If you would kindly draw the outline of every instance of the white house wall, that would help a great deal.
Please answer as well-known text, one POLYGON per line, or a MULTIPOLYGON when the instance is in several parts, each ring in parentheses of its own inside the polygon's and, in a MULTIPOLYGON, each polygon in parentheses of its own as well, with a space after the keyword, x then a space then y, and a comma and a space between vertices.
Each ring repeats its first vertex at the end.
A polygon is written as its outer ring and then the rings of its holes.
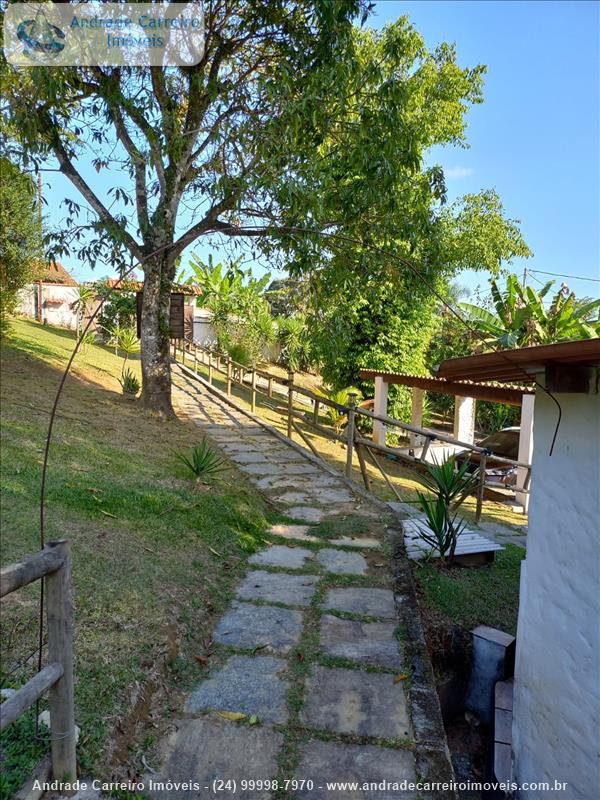
MULTIPOLYGON (((526 562, 523 569, 518 628, 513 727, 513 745, 516 781, 567 781, 567 792, 552 795, 577 800, 588 800, 600 796, 600 769, 597 750, 600 701, 600 526, 600 395, 556 394, 562 408, 562 419, 552 457, 548 454, 557 419, 557 406, 543 391, 537 391, 535 405, 535 439, 526 562)), ((528 791, 519 796, 532 800, 551 796, 547 791, 528 791)))
MULTIPOLYGON (((77 287, 60 284, 42 284, 42 306, 41 313, 42 321, 53 326, 75 329, 77 324, 77 316, 73 305, 77 300, 79 295, 77 287)), ((36 296, 38 292, 38 285, 32 284, 27 286, 19 292, 19 301, 17 311, 25 316, 36 319, 36 296)))

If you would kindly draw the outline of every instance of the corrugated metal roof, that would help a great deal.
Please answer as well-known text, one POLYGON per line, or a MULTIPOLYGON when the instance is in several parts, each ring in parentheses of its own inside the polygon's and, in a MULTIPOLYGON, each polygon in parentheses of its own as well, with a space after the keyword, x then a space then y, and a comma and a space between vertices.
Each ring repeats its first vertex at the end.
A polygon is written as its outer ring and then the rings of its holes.
POLYGON ((566 364, 586 366, 600 366, 600 338, 593 339, 559 342, 553 344, 487 353, 445 360, 437 369, 437 375, 441 378, 457 380, 464 380, 512 382, 517 381, 522 382, 533 381, 535 374, 543 372, 547 364, 566 364))
POLYGON ((532 388, 519 385, 500 385, 488 382, 478 382, 470 380, 449 380, 439 377, 390 372, 375 370, 360 370, 360 378, 371 379, 381 376, 386 383, 407 386, 440 393, 464 397, 473 397, 477 399, 505 403, 512 405, 521 406, 523 394, 531 394, 535 392, 532 388))

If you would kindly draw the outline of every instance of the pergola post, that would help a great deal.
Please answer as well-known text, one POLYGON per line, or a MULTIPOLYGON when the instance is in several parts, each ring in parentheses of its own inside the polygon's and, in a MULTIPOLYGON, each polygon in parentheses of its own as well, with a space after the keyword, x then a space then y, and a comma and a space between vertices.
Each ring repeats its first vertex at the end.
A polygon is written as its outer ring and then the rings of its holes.
POLYGON ((454 439, 468 443, 474 443, 475 439, 475 414, 476 400, 472 397, 467 397, 455 396, 455 402, 454 425, 454 439))
MULTIPOLYGON (((415 427, 422 428, 423 416, 424 394, 424 390, 416 387, 413 387, 411 391, 412 404, 411 417, 411 424, 415 427)), ((417 434, 410 432, 409 439, 411 447, 415 447, 417 444, 417 434)))
MULTIPOLYGON (((531 464, 533 452, 533 431, 535 394, 524 394, 522 400, 518 457, 518 461, 531 464)), ((516 491, 515 495, 516 499, 523 507, 525 513, 528 513, 529 498, 529 494, 517 491, 525 487, 528 469, 518 466, 517 471, 516 491)))
MULTIPOLYGON (((387 416, 388 397, 388 383, 380 376, 376 376, 374 380, 374 414, 382 416, 387 416)), ((381 422, 377 420, 373 420, 373 442, 380 445, 385 445, 386 441, 386 434, 385 425, 381 422)))

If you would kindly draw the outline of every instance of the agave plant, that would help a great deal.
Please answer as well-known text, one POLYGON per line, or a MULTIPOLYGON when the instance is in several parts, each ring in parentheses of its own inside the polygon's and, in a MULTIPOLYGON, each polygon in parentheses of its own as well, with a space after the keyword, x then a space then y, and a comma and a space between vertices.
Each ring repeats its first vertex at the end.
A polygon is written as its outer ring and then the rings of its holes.
POLYGON ((119 380, 122 388, 123 394, 130 395, 135 397, 138 393, 140 389, 140 382, 130 369, 124 369, 121 377, 119 380))
POLYGON ((224 460, 208 445, 206 441, 202 441, 201 443, 193 448, 189 457, 184 454, 176 453, 177 458, 184 463, 198 480, 212 476, 222 471, 225 467, 224 460))
POLYGON ((442 559, 451 563, 454 557, 457 542, 466 524, 465 520, 457 516, 448 513, 448 508, 442 498, 428 498, 418 491, 419 502, 425 514, 429 531, 420 528, 420 535, 423 540, 438 550, 442 559))
POLYGON ((438 549, 442 559, 452 561, 458 539, 465 526, 466 522, 453 513, 477 485, 478 474, 469 472, 469 460, 465 461, 457 468, 455 455, 451 455, 444 463, 427 464, 427 473, 418 477, 419 482, 432 493, 428 496, 417 491, 418 502, 426 517, 426 522, 430 532, 421 531, 421 536, 425 541, 438 549))

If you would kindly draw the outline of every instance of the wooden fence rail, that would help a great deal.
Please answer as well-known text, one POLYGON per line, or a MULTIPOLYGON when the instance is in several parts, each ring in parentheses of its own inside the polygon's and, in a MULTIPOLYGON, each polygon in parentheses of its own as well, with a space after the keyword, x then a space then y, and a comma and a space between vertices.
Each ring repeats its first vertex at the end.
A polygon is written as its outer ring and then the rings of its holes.
POLYGON ((0 596, 4 596, 39 579, 44 579, 45 585, 48 650, 49 664, 0 706, 1 730, 11 724, 39 699, 47 691, 49 701, 53 778, 59 781, 76 781, 76 739, 74 713, 73 678, 73 613, 70 544, 65 540, 49 541, 43 550, 21 562, 3 568, 0 573, 0 596))
POLYGON ((286 402, 281 410, 287 420, 286 433, 291 440, 294 430, 317 456, 319 452, 302 432, 295 419, 328 437, 341 442, 346 446, 345 475, 351 477, 354 451, 356 452, 365 487, 371 489, 367 473, 365 453, 383 476, 386 483, 397 498, 402 499, 386 473, 380 460, 375 456, 376 452, 407 462, 412 468, 421 469, 426 467, 428 450, 433 442, 438 441, 478 454, 480 461, 476 494, 476 521, 481 517, 486 479, 486 461, 492 457, 494 462, 516 467, 522 467, 527 470, 524 488, 518 488, 521 493, 528 493, 532 465, 493 454, 488 450, 473 443, 460 441, 446 434, 426 428, 419 428, 391 417, 380 415, 356 405, 356 395, 351 395, 349 406, 340 404, 323 395, 314 392, 294 382, 294 373, 290 371, 286 378, 235 362, 227 355, 187 340, 174 343, 174 358, 177 354, 177 343, 184 365, 186 352, 192 355, 196 374, 199 354, 201 363, 208 368, 208 382, 212 384, 214 371, 224 376, 227 396, 231 395, 233 382, 251 393, 251 409, 255 411, 257 393, 273 399, 274 385, 278 384, 281 388, 277 392, 286 402), (359 435, 357 421, 359 417, 381 422, 385 425, 403 432, 422 436, 424 443, 421 454, 417 457, 388 446, 376 443, 359 435), (330 427, 319 423, 319 410, 323 407, 332 408, 347 419, 345 435, 333 432, 330 427), (305 397, 312 405, 311 413, 294 408, 294 396, 305 397), (267 390, 257 385, 257 376, 267 381, 267 390), (226 363, 226 368, 221 367, 221 359, 226 363))

